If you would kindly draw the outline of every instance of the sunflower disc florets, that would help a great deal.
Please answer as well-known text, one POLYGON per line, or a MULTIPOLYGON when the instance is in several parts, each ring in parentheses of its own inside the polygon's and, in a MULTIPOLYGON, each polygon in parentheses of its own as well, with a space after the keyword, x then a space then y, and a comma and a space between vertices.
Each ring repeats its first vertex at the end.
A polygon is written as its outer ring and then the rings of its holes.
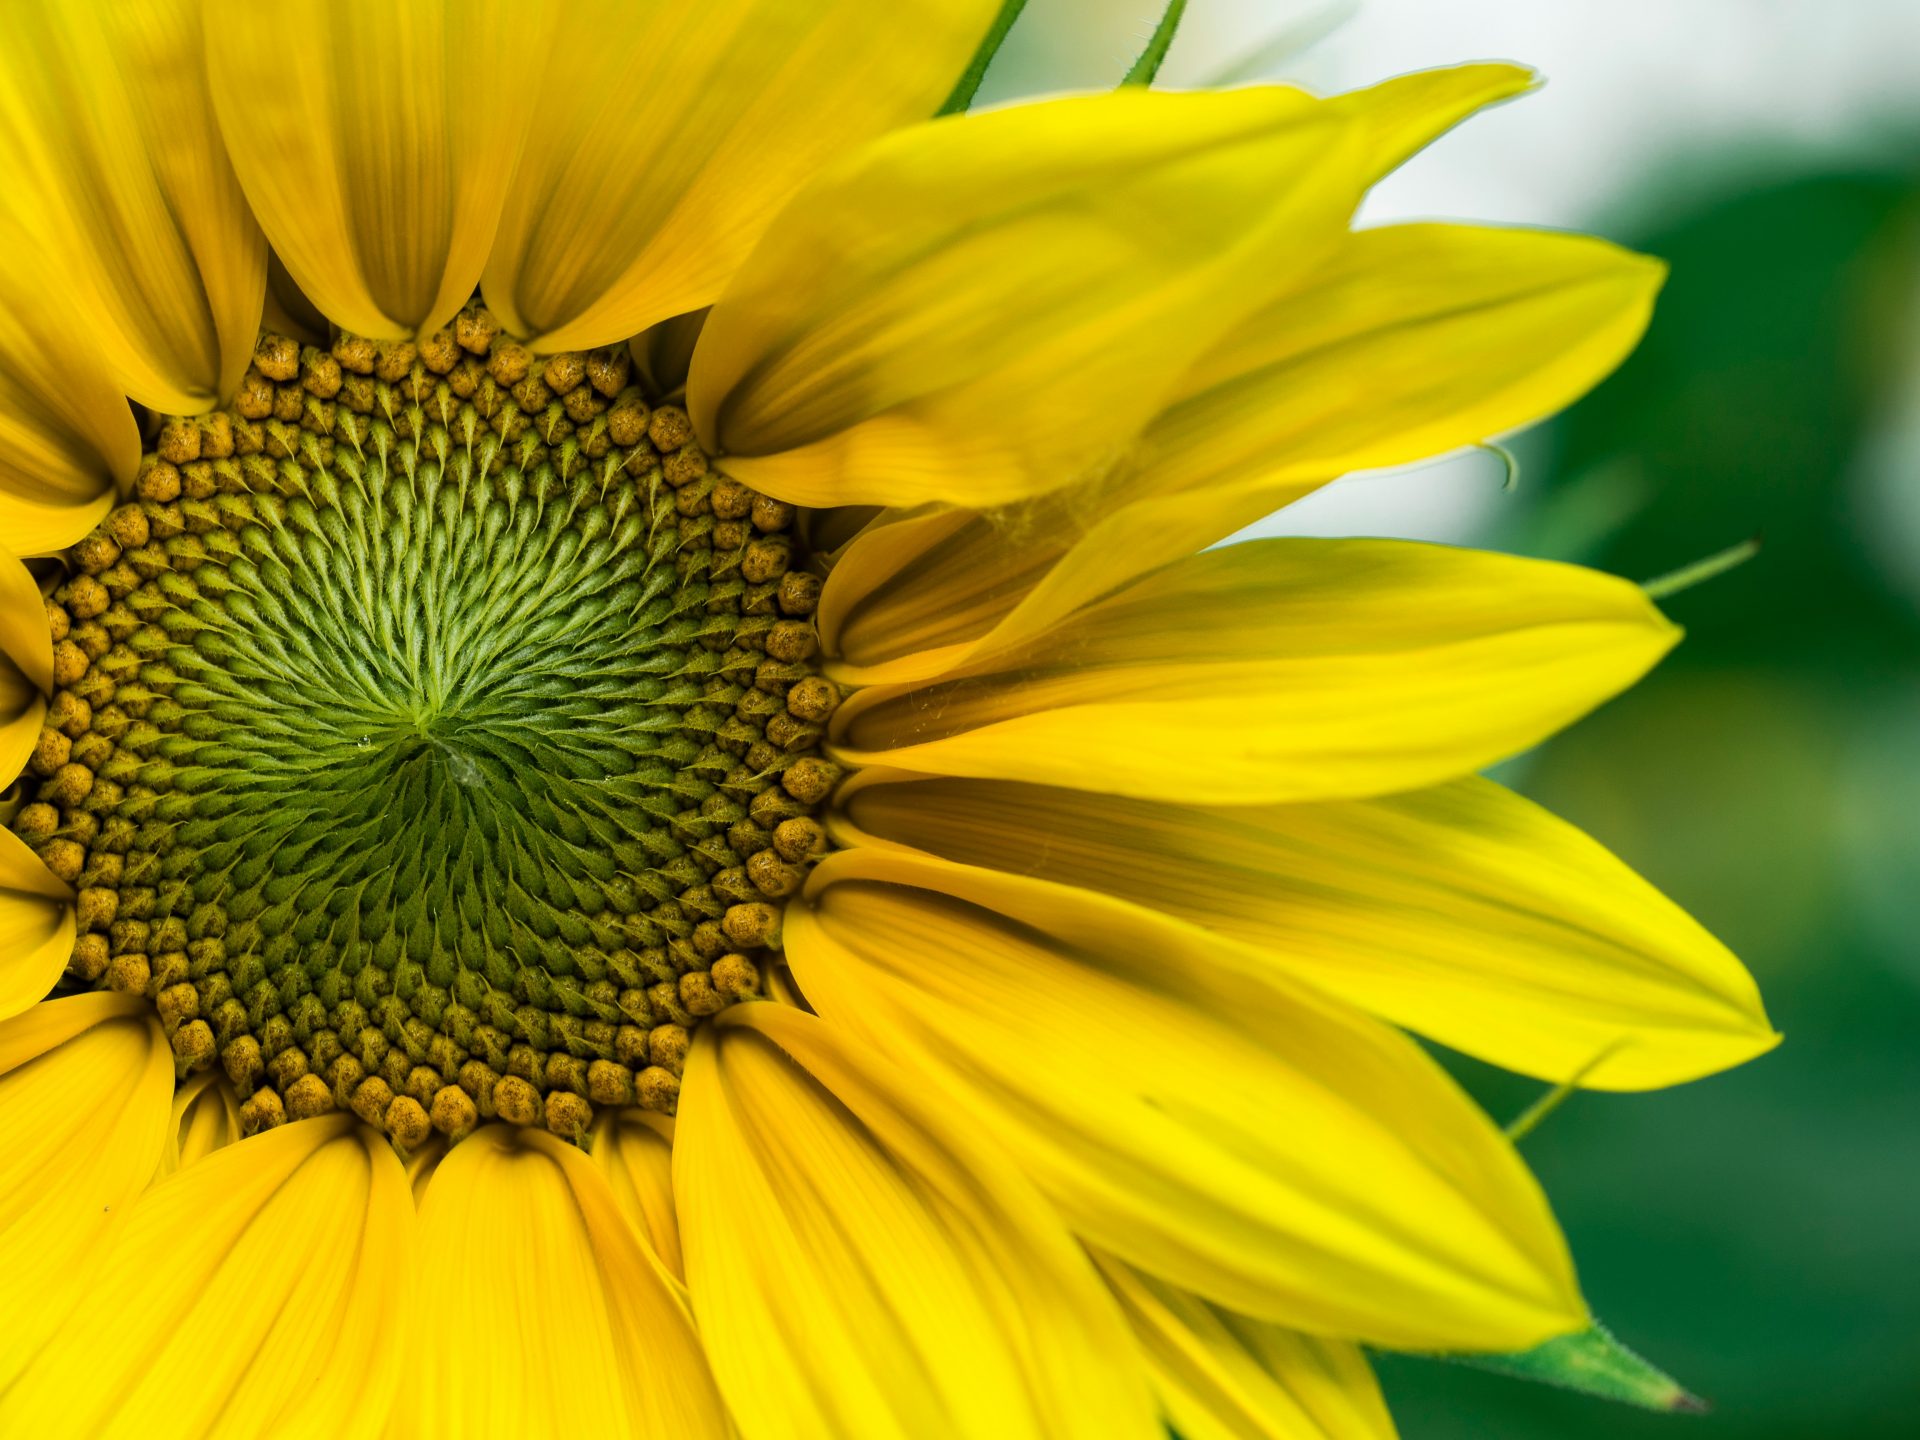
POLYGON ((582 1136, 598 1103, 673 1111, 692 1026, 758 989, 780 941, 780 908, 826 843, 813 814, 838 777, 813 751, 839 691, 813 669, 818 576, 807 569, 792 510, 715 472, 678 407, 650 406, 630 381, 625 348, 533 359, 476 306, 417 347, 343 336, 327 351, 267 334, 229 412, 163 423, 128 502, 71 549, 48 603, 57 685, 13 827, 79 895, 71 981, 151 996, 183 1073, 219 1064, 239 1091, 250 1130, 343 1107, 411 1147, 436 1130, 457 1139, 486 1117, 582 1136))

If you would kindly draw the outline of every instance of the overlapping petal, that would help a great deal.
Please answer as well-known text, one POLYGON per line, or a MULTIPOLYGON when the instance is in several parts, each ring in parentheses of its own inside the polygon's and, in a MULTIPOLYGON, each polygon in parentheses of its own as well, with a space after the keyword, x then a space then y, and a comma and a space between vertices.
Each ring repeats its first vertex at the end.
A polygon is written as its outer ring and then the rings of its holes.
POLYGON ((209 0, 207 60, 222 133, 246 196, 292 278, 336 325, 372 338, 410 338, 444 324, 470 297, 484 267, 523 141, 560 7, 495 0, 427 0, 401 5, 258 5, 245 0, 209 0))
POLYGON ((1021 1162, 1087 1240, 1148 1272, 1242 1312, 1299 1328, 1411 1348, 1518 1348, 1577 1327, 1585 1317, 1562 1240, 1537 1187, 1503 1137, 1410 1040, 1278 975, 1249 976, 1220 961, 1209 938, 1192 928, 1084 891, 899 853, 858 849, 822 861, 786 924, 787 955, 809 1000, 836 1029, 896 1060, 1021 1162))
POLYGON ((45 606, 37 582, 25 566, 0 551, 0 787, 11 785, 21 772, 38 739, 52 689, 53 653, 45 606))
POLYGON ((637 1108, 604 1111, 594 1127, 591 1154, 605 1175, 615 1201, 637 1237, 675 1278, 684 1279, 684 1267, 672 1187, 671 1120, 637 1108))
POLYGON ((416 1331, 410 1251, 414 1217, 401 1165, 383 1139, 342 1113, 264 1132, 188 1165, 144 1194, 110 1235, 77 1309, 0 1402, 0 1424, 9 1434, 250 1435, 275 1434, 350 1435, 376 1434, 408 1369, 408 1350, 416 1331))
POLYGON ((856 542, 833 575, 822 605, 823 638, 845 658, 837 673, 859 684, 920 678, 1019 641, 1138 575, 1211 544, 1345 471, 1396 465, 1472 444, 1532 423, 1569 404, 1615 367, 1643 332, 1663 269, 1651 260, 1586 237, 1470 226, 1402 225, 1351 234, 1307 280, 1256 310, 1195 363, 1120 473, 1096 491, 1040 498, 1013 515, 991 517, 937 516, 876 528, 856 542))
POLYGON ((642 1248, 593 1160, 544 1131, 486 1125, 448 1152, 433 1175, 420 1208, 417 1253, 421 1282, 439 1314, 460 1319, 440 1343, 422 1345, 398 1418, 401 1434, 436 1435, 495 1434, 503 1417, 537 1417, 542 1428, 559 1435, 656 1435, 721 1440, 730 1432, 677 1282, 642 1248))
POLYGON ((1573 566, 1404 542, 1288 539, 1249 542, 1190 557, 1136 583, 1025 645, 926 686, 879 687, 861 692, 836 716, 835 740, 845 760, 945 774, 1034 781, 1102 792, 1216 804, 1252 804, 1382 794, 1465 774, 1538 742, 1641 677, 1679 637, 1637 586, 1573 566))
POLYGON ((231 394, 251 355, 262 310, 266 249, 221 141, 207 89, 199 0, 156 0, 134 5, 105 0, 35 0, 9 9, 9 41, 0 57, 0 151, 9 181, 6 209, 35 237, 46 271, 32 281, 71 293, 82 336, 96 348, 127 393, 162 412, 199 413, 231 394))
POLYGON ((67 964, 74 945, 76 923, 73 892, 10 830, 0 826, 0 1021, 21 1013, 45 999, 67 964))
POLYGON ((1334 98, 1332 103, 1352 110, 1362 122, 1368 166, 1374 177, 1392 171, 1447 130, 1478 111, 1525 93, 1537 85, 1537 75, 1527 67, 1505 62, 1475 62, 1408 73, 1334 98))
POLYGON ((1056 488, 1110 465, 1148 421, 1190 363, 1282 278, 1310 268, 1333 245, 1364 185, 1357 123, 1289 88, 1269 87, 1218 93, 1169 94, 1131 90, 943 119, 888 138, 811 184, 784 212, 708 319, 689 376, 689 408, 699 433, 738 479, 799 504, 998 504, 1056 488))
POLYGON ((1382 799, 1271 806, 1187 806, 969 778, 857 783, 841 796, 844 841, 906 845, 951 860, 1099 891, 1164 912, 1262 952, 1265 963, 1395 1022, 1496 1064, 1558 1082, 1576 1076, 1593 1088, 1631 1090, 1677 1083, 1741 1063, 1777 1044, 1752 979, 1737 959, 1680 909, 1583 833, 1490 781, 1471 779, 1382 799))
POLYGON ((1087 1262, 1038 1196, 993 1152, 918 1098, 915 1083, 838 1042, 821 1021, 784 1005, 754 1003, 729 1009, 698 1034, 683 1086, 675 1145, 675 1180, 693 1299, 716 1374, 743 1434, 753 1440, 841 1435, 937 1440, 941 1437, 1149 1437, 1158 1434, 1149 1397, 1136 1375, 1125 1330, 1087 1262))
MULTIPOLYGON (((53 643, 48 626, 47 608, 38 583, 24 564, 0 558, 0 657, 24 684, 45 695, 53 690, 53 643)), ((0 765, 0 783, 10 783, 15 773, 0 765)))
POLYGON ((130 483, 139 459, 140 441, 131 408, 101 361, 98 348, 48 281, 31 236, 16 222, 0 214, 0 334, 0 550, 18 557, 45 553, 72 543, 86 533, 110 506, 116 483, 130 483))
POLYGON ((1156 426, 1140 464, 1169 472, 1158 482, 1167 491, 1188 490, 1254 466, 1303 484, 1343 471, 1398 465, 1532 422, 1565 406, 1617 366, 1643 334, 1666 269, 1662 263, 1589 237, 1533 230, 1409 223, 1355 233, 1308 287, 1260 311, 1226 337, 1188 373, 1182 398, 1156 426))
MULTIPOLYGON (((91 1285, 103 1240, 123 1209, 152 1177, 165 1137, 172 1084, 172 1054, 151 1006, 140 997, 97 993, 44 1002, 0 1024, 0 1268, 13 1301, 0 1309, 0 1393, 14 1380, 91 1285)), ((35 1426, 18 1422, 25 1411, 0 1407, 0 1429, 9 1434, 73 1434, 64 1419, 35 1426)))
POLYGON ((784 202, 821 166, 870 138, 933 113, 984 33, 996 7, 992 0, 935 0, 906 7, 879 0, 722 0, 691 7, 654 0, 637 7, 606 0, 576 0, 560 8, 550 65, 512 71, 536 97, 535 116, 483 279, 487 300, 509 329, 544 350, 578 349, 623 340, 664 319, 711 304, 784 202))
POLYGON ((164 1177, 242 1139, 242 1121, 235 1097, 218 1071, 210 1070, 188 1078, 174 1094, 168 1137, 157 1174, 164 1177))
POLYGON ((1140 1343, 1170 1426, 1184 1440, 1393 1440, 1397 1433, 1369 1365, 1357 1344, 1307 1335, 1227 1312, 1110 1258, 1101 1258, 1102 1269, 1140 1343))

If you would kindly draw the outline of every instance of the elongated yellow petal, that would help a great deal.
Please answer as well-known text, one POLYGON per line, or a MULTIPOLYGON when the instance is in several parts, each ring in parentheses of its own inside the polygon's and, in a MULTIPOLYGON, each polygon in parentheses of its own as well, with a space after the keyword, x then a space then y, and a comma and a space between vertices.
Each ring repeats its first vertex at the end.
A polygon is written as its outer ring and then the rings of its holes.
POLYGON ((208 57, 214 100, 233 165, 269 239, 295 282, 337 325, 374 338, 410 338, 444 324, 470 298, 484 266, 525 133, 559 7, 499 0, 423 0, 410 4, 260 5, 244 0, 210 0, 208 57))
MULTIPOLYGON (((98 1278, 91 1266, 113 1221, 153 1175, 166 1132, 172 1055, 152 1007, 139 997, 95 993, 42 1003, 0 1024, 0 1274, 4 1274, 9 1303, 0 1307, 0 1392, 7 1386, 98 1278)), ((0 1429, 9 1434, 74 1434, 66 1424, 12 1425, 0 1409, 0 1429)))
POLYGON ((17 1015, 45 999, 67 964, 74 945, 76 922, 72 893, 11 830, 0 829, 0 1021, 17 1015))
POLYGON ((910 846, 958 862, 992 867, 1103 892, 1163 911, 1262 952, 1269 964, 1388 1019, 1496 1064, 1558 1082, 1575 1076, 1592 1088, 1630 1090, 1680 1083, 1743 1062, 1777 1044, 1753 981, 1739 961, 1680 909, 1580 831, 1489 781, 1471 779, 1378 800, 1278 806, 1183 807, 989 780, 932 780, 860 785, 840 800, 859 838, 910 846))
MULTIPOLYGON (((1128 460, 1091 493, 1079 488, 1023 502, 991 521, 976 520, 963 535, 931 523, 871 535, 851 549, 830 578, 820 612, 823 641, 857 683, 886 683, 931 675, 966 658, 1061 554, 1076 549, 1074 571, 1094 572, 1103 562, 1121 571, 1106 581, 1107 588, 1184 552, 1210 544, 1295 497, 1305 488, 1297 479, 1277 488, 1258 476, 1218 477, 1200 493, 1170 503, 1157 470, 1128 460)), ((1370 183, 1474 110, 1527 89, 1533 77, 1522 68, 1499 64, 1463 66, 1403 76, 1328 102, 1358 123, 1365 180, 1370 183)), ((1273 315, 1294 292, 1319 285, 1319 273, 1266 275, 1249 290, 1250 306, 1261 312, 1235 333, 1271 333, 1273 315)), ((1054 601, 1075 587, 1071 573, 1049 587, 1054 601)), ((1352 393, 1377 400, 1368 386, 1356 385, 1352 393)), ((1457 308, 1442 298, 1435 310, 1457 308)))
POLYGON ((724 1437, 729 1433, 705 1358, 673 1279, 649 1256, 629 1226, 599 1169, 578 1149, 540 1131, 485 1126, 449 1151, 433 1175, 421 1207, 418 1262, 423 1286, 437 1312, 461 1321, 441 1342, 424 1346, 403 1405, 404 1433, 425 1436, 497 1433, 504 1417, 536 1417, 544 1434, 724 1437))
POLYGON ((59 273, 35 277, 45 284, 72 287, 81 333, 97 349, 128 394, 164 412, 195 413, 210 409, 237 386, 253 349, 262 308, 266 250, 222 145, 207 90, 199 0, 155 0, 135 5, 106 0, 37 0, 9 10, 9 42, 0 58, 0 134, 17 160, 9 208, 59 266, 59 273))
POLYGON ((20 776, 42 729, 47 706, 46 698, 6 659, 0 657, 0 774, 9 785, 20 776))
POLYGON ((1534 72, 1524 66, 1496 62, 1448 66, 1396 76, 1381 83, 1336 97, 1331 103, 1352 110, 1363 124, 1370 172, 1376 177, 1387 173, 1469 115, 1534 88, 1538 82, 1534 72))
POLYGON ((0 658, 0 774, 6 777, 9 785, 20 776, 42 730, 47 707, 45 697, 26 681, 13 666, 0 658))
POLYGON ((697 1035, 682 1091, 673 1162, 691 1290, 717 1376, 747 1440, 848 1435, 870 1440, 958 1437, 1150 1437, 1159 1433, 1143 1378, 1111 1300, 1044 1202, 998 1156, 955 1128, 954 1118, 917 1100, 919 1082, 843 1045, 821 1021, 783 1005, 756 1003, 733 1007, 697 1035))
POLYGON ((1403 542, 1287 539, 1244 543, 1194 556, 1143 580, 1022 647, 935 684, 864 690, 838 713, 836 739, 846 760, 936 773, 1027 780, 1119 794, 1225 805, 1385 794, 1459 776, 1530 746, 1640 678, 1679 637, 1636 585, 1576 567, 1403 542))
POLYGON ((25 566, 0 553, 0 786, 11 785, 21 773, 39 737, 52 688, 53 658, 45 606, 37 582, 25 566))
POLYGON ((1319 994, 1270 975, 1254 981, 1218 961, 1210 938, 1192 928, 1081 890, 898 853, 860 849, 834 854, 815 869, 805 904, 788 909, 786 953, 809 1000, 834 1027, 892 1057, 1020 1160, 1090 1243, 1225 1306, 1291 1326, 1409 1348, 1515 1348, 1579 1327, 1585 1317, 1562 1240, 1535 1182, 1500 1133, 1411 1041, 1319 994))
POLYGON ((410 1253, 414 1216, 401 1165, 383 1139, 342 1113, 266 1131, 191 1164, 144 1194, 110 1236, 81 1304, 0 1402, 0 1425, 10 1434, 232 1435, 361 1435, 376 1433, 408 1368, 406 1350, 416 1330, 410 1253))
POLYGON ((436 1134, 429 1137, 424 1143, 408 1152, 404 1159, 404 1166, 411 1196, 417 1212, 434 1177, 449 1148, 443 1136, 436 1134))
POLYGON ((778 209, 817 169, 863 141, 933 113, 982 36, 995 10, 994 0, 935 0, 907 7, 876 0, 717 0, 695 7, 654 0, 635 6, 604 0, 574 0, 560 9, 550 65, 516 68, 537 99, 534 119, 485 273, 485 296, 508 328, 544 350, 576 349, 621 341, 665 319, 712 304, 778 209))
POLYGON ((1182 401, 1154 427, 1142 465, 1176 467, 1165 489, 1187 489, 1251 466, 1309 481, 1344 471, 1402 464, 1530 423, 1563 407, 1618 365, 1643 334, 1666 267, 1658 261, 1588 237, 1517 229, 1415 223, 1355 233, 1309 286, 1256 314, 1228 335, 1189 372, 1182 401))
POLYGON ((1141 1343, 1170 1426, 1184 1440, 1393 1440, 1397 1433, 1366 1358, 1355 1344, 1302 1334, 1224 1311, 1108 1257, 1100 1257, 1101 1268, 1141 1343))
POLYGON ((604 1111, 594 1127, 592 1156, 606 1176, 613 1197, 637 1237, 674 1277, 684 1280, 684 1266, 672 1191, 671 1121, 647 1111, 628 1109, 604 1111))
POLYGON ((96 523, 111 503, 115 482, 130 482, 139 461, 140 441, 132 410, 100 360, 98 338, 88 335, 57 286, 48 287, 46 270, 33 239, 21 225, 0 214, 0 343, 0 549, 18 556, 42 554, 74 542, 96 523))
POLYGON ((237 1100, 219 1072, 211 1070, 186 1079, 174 1096, 167 1142, 163 1150, 157 1175, 162 1178, 241 1139, 243 1131, 237 1100))
POLYGON ((628 348, 633 362, 635 379, 652 395, 665 396, 684 391, 692 358, 709 310, 703 308, 659 322, 631 339, 628 348))
POLYGON ((823 636, 853 663, 836 671, 850 683, 891 683, 927 675, 1028 638, 1071 611, 1139 575, 1211 544, 1345 471, 1401 464, 1507 433, 1557 411, 1614 369, 1644 331, 1663 266, 1587 237, 1467 226, 1406 225, 1354 233, 1311 277, 1241 322, 1190 369, 1173 404, 1148 428, 1126 470, 1096 496, 1042 497, 1016 516, 974 520, 931 553, 878 529, 855 544, 830 581, 821 613, 834 626, 823 636))
MULTIPOLYGON (((12 482, 0 482, 0 550, 28 557, 51 554, 81 539, 105 517, 114 503, 114 491, 106 484, 86 498, 62 499, 34 499, 5 487, 12 482)), ((71 476, 77 489, 84 481, 80 471, 71 476)), ((21 482, 19 489, 32 488, 21 482)))
POLYGON ((1106 467, 1148 421, 1186 367, 1281 277, 1305 271, 1335 242, 1364 182, 1354 124, 1292 89, 1176 94, 1130 90, 944 119, 889 138, 812 184, 786 210, 707 321, 689 376, 689 409, 702 438, 725 452, 729 474, 800 504, 951 502, 984 507, 1055 489, 1106 467))
POLYGON ((269 249, 267 273, 267 287, 262 322, 263 328, 296 339, 303 345, 327 346, 330 339, 330 326, 327 319, 293 279, 282 260, 269 249))
MULTIPOLYGON (((13 668, 23 682, 43 694, 51 694, 53 687, 53 653, 46 606, 38 583, 26 566, 0 557, 0 657, 13 668)), ((10 783, 14 773, 0 767, 0 783, 10 783)))

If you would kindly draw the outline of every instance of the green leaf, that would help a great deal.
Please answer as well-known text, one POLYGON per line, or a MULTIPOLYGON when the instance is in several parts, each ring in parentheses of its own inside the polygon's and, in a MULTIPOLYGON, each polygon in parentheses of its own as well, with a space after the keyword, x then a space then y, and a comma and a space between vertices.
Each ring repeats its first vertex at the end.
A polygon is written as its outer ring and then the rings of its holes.
POLYGON ((1002 4, 979 47, 948 98, 935 115, 942 116, 962 112, 969 107, 988 69, 1004 44, 1008 34, 1024 9, 1026 0, 1002 0, 1002 4))
POLYGON ((1122 86, 1149 86, 1158 74, 1174 39, 1186 9, 1187 0, 1169 0, 1155 29, 1142 53, 1121 81, 1122 86))
POLYGON ((1527 1351, 1504 1355, 1450 1355, 1445 1358, 1471 1366, 1656 1411, 1704 1413, 1710 1406, 1623 1345, 1596 1321, 1587 1331, 1556 1338, 1527 1351))

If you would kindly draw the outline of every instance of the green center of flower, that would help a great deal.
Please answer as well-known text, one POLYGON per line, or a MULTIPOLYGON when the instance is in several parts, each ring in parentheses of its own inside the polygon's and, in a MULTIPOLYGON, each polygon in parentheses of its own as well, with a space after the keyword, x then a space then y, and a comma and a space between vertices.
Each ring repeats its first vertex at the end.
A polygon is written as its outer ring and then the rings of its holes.
POLYGON ((792 532, 793 511, 715 473, 677 408, 651 409, 627 381, 624 351, 533 361, 475 309, 449 335, 389 349, 347 336, 328 354, 268 336, 230 414, 166 424, 128 503, 74 549, 50 603, 58 687, 13 826, 79 894, 73 978, 153 996, 184 1072, 219 1062, 242 1094, 251 1128, 346 1105, 409 1147, 436 1127, 456 1139, 486 1116, 582 1135, 596 1103, 672 1109, 692 1025, 757 988, 779 938, 779 908, 825 843, 812 814, 837 776, 812 750, 838 695, 811 667, 817 583, 792 532))

